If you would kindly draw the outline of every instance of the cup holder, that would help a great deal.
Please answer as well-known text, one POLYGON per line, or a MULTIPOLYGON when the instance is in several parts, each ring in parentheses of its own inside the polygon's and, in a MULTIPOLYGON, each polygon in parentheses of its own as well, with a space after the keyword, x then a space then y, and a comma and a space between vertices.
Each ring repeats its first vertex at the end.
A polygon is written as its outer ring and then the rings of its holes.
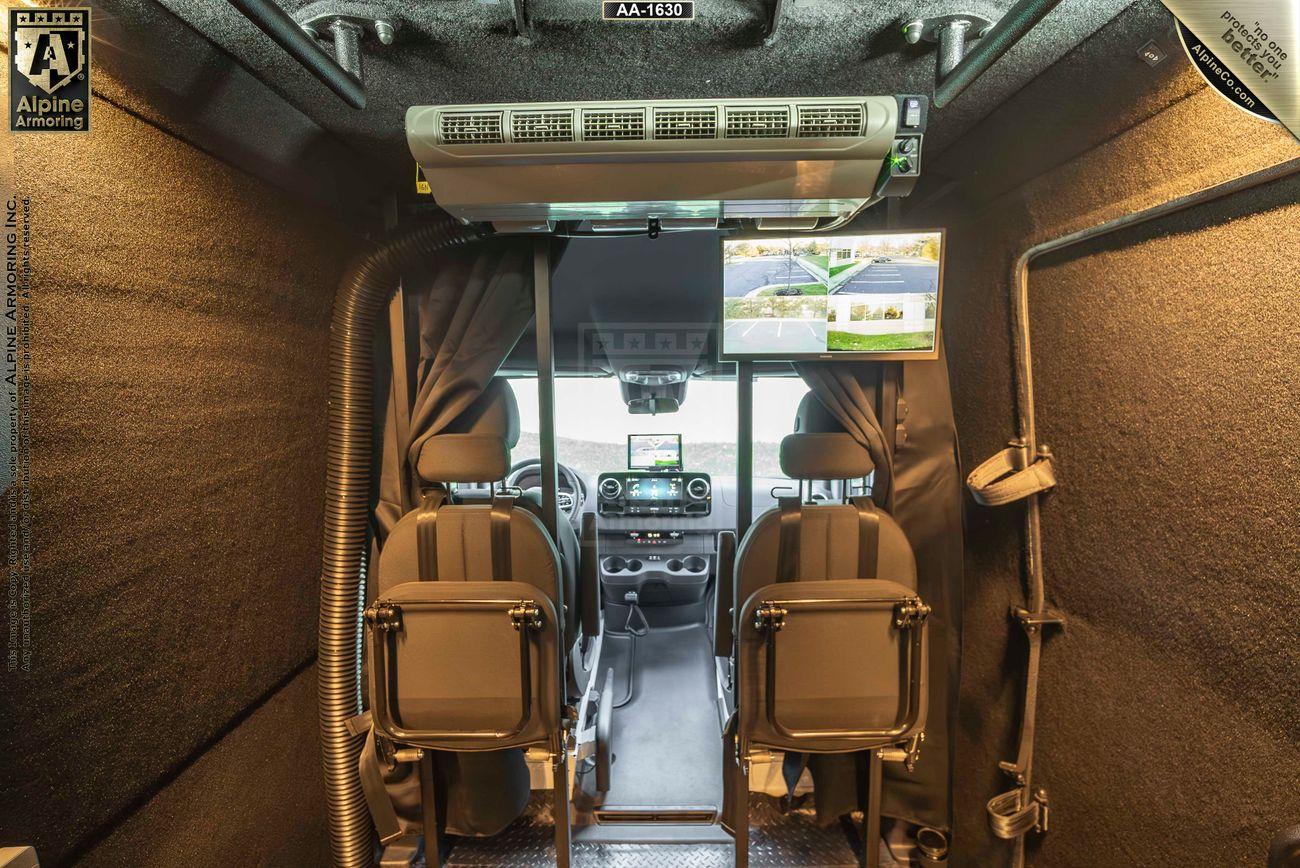
POLYGON ((626 561, 626 569, 631 572, 640 572, 644 566, 642 561, 638 559, 633 558, 626 561))
POLYGON ((708 561, 703 557, 696 555, 691 555, 681 561, 681 568, 688 572, 695 573, 703 572, 707 569, 708 561))
POLYGON ((683 570, 683 564, 682 560, 674 558, 667 561, 666 566, 669 571, 678 572, 683 570))
POLYGON ((615 556, 604 558, 603 569, 608 573, 616 573, 621 572, 628 568, 628 563, 624 558, 615 556))

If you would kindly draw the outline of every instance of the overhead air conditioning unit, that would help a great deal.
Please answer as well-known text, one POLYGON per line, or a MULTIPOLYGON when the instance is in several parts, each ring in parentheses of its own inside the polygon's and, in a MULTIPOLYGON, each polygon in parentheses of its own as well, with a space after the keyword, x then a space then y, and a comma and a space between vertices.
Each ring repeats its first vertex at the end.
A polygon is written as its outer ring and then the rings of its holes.
POLYGON ((810 228, 853 214, 879 196, 905 194, 918 174, 926 105, 923 97, 881 96, 791 99, 637 101, 423 106, 410 108, 405 119, 408 142, 439 206, 466 221, 495 223, 499 229, 542 228, 558 220, 591 220, 597 228, 644 227, 654 219, 665 229, 716 225, 720 219, 753 218, 766 228, 810 228))

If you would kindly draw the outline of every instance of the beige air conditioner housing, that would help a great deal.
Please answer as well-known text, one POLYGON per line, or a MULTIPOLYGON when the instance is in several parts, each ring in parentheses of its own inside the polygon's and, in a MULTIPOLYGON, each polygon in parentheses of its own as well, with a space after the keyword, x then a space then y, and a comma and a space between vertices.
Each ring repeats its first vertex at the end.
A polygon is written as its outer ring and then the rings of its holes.
POLYGON ((469 221, 521 226, 559 220, 591 220, 611 225, 659 219, 664 227, 711 224, 727 218, 759 218, 769 224, 795 224, 849 215, 869 202, 894 141, 899 111, 895 96, 782 99, 640 101, 421 106, 408 109, 405 126, 411 152, 424 171, 437 204, 452 214, 469 221))

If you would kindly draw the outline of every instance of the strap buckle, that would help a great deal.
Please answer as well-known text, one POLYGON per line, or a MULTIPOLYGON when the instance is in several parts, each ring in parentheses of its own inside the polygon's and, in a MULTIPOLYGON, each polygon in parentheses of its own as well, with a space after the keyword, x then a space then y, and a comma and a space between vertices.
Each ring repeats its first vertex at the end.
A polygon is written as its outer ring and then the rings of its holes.
POLYGON ((966 483, 976 501, 984 506, 1000 506, 1054 489, 1058 485, 1050 448, 1044 444, 1038 445, 1037 454, 1031 458, 1024 438, 1011 440, 1007 447, 978 466, 968 475, 966 483))
POLYGON ((1047 791, 1043 788, 1035 788, 1028 802, 1023 802, 1023 789, 1019 787, 991 798, 986 805, 992 832, 999 838, 1009 840, 1018 838, 1030 832, 1044 833, 1048 831, 1049 805, 1047 791))
POLYGON ((926 737, 924 731, 917 733, 903 745, 878 749, 877 754, 883 762, 901 762, 909 773, 913 771, 920 755, 920 747, 926 737))
POLYGON ((402 617, 402 610, 398 605, 387 603, 374 603, 364 611, 364 618, 366 625, 372 629, 382 632, 394 632, 399 631, 403 628, 402 617))
POLYGON ((541 609, 535 602, 528 600, 522 600, 508 611, 513 626, 516 631, 527 629, 536 631, 542 629, 543 621, 541 609))
POLYGON ((783 629, 785 616, 789 613, 787 609, 776 604, 764 602, 754 612, 754 628, 761 632, 769 632, 774 633, 783 629))
POLYGON ((894 625, 898 630, 908 629, 919 626, 924 623, 932 612, 932 607, 924 603, 918 596, 897 602, 894 607, 894 625))
POLYGON ((1066 619, 1064 615, 1056 610, 1046 608, 1039 612, 1034 612, 1024 607, 1018 606, 1011 606, 1010 611, 1011 617, 1016 620, 1025 631, 1027 635, 1033 635, 1041 629, 1049 626, 1064 629, 1066 624, 1066 619))

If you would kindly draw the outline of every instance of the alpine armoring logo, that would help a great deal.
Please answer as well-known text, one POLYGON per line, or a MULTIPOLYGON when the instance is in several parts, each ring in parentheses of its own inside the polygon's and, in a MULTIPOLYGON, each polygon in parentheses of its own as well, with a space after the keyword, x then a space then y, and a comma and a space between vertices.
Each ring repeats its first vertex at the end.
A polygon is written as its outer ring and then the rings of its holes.
POLYGON ((9 13, 10 56, 10 130, 17 132, 83 131, 89 130, 90 90, 90 8, 10 8, 9 13))
MULTIPOLYGON (((1275 123, 1279 120, 1246 85, 1237 80, 1232 72, 1205 42, 1201 40, 1181 22, 1176 21, 1180 39, 1194 67, 1207 83, 1238 108, 1258 118, 1275 123)), ((1233 47, 1242 45, 1236 32, 1230 27, 1223 37, 1229 51, 1234 51, 1233 47)), ((1264 69, 1264 73, 1273 74, 1270 70, 1264 69)))

